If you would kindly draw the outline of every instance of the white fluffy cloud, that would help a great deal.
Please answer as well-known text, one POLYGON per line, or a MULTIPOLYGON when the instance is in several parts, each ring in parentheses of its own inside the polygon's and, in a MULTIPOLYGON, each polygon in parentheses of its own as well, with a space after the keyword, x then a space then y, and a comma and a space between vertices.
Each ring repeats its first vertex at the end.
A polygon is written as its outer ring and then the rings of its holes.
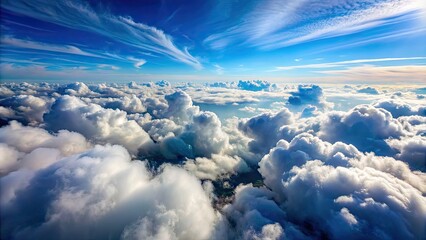
POLYGON ((291 92, 292 97, 291 95, 288 100, 289 104, 293 105, 310 104, 315 104, 324 105, 325 101, 322 88, 316 85, 299 85, 296 92, 291 92))
POLYGON ((3 99, 0 99, 0 103, 2 111, 0 113, 0 117, 8 119, 16 119, 31 125, 36 125, 43 122, 43 115, 48 109, 50 105, 51 100, 49 99, 39 97, 30 95, 19 95, 3 99))
POLYGON ((292 224, 286 221, 286 213, 279 207, 274 199, 275 194, 264 187, 260 188, 256 188, 250 185, 240 185, 236 190, 234 202, 224 207, 224 212, 231 223, 235 225, 234 238, 241 239, 268 239, 273 240, 289 238, 290 239, 308 239, 299 229, 292 224))
POLYGON ((133 120, 128 120, 126 112, 118 110, 105 109, 96 104, 87 104, 76 97, 66 95, 57 99, 48 113, 44 117, 46 123, 49 130, 57 131, 63 129, 79 132, 89 139, 96 142, 118 144, 125 146, 130 152, 135 153, 143 146, 150 145, 152 141, 147 133, 133 120))
POLYGON ((1 83, 0 91, 0 175, 2 238, 24 239, 30 237, 47 239, 58 238, 190 239, 342 239, 376 238, 425 239, 426 207, 426 126, 425 105, 415 95, 401 88, 381 87, 379 95, 358 93, 359 85, 347 93, 348 88, 310 86, 266 88, 269 83, 260 81, 245 82, 260 91, 240 90, 236 83, 206 85, 184 84, 174 87, 165 81, 154 83, 105 84, 89 85, 78 83, 63 85, 55 84, 1 83), (249 118, 223 119, 222 112, 241 109, 257 109, 263 114, 245 113, 249 118), (285 103, 289 96, 303 106, 285 103))
MULTIPOLYGON (((9 201, 1 205, 2 237, 18 239, 35 238, 51 239, 56 238, 70 239, 76 237, 82 239, 92 238, 159 239, 206 239, 212 234, 216 218, 216 214, 211 205, 209 199, 198 180, 181 169, 166 165, 158 176, 152 176, 142 161, 131 161, 130 156, 124 148, 119 146, 97 146, 85 152, 65 158, 49 166, 45 169, 36 172, 23 191, 15 190, 16 196, 9 201)), ((9 188, 10 179, 14 176, 6 176, 1 179, 2 188, 9 188)))
POLYGON ((0 160, 0 175, 2 184, 1 193, 1 204, 5 203, 15 196, 15 191, 19 188, 25 187, 28 183, 29 179, 33 176, 35 171, 42 169, 52 164, 65 156, 67 156, 85 151, 90 145, 83 136, 77 133, 62 130, 53 135, 43 129, 31 127, 26 127, 15 121, 11 121, 10 125, 0 128, 0 160))
POLYGON ((362 93, 376 95, 380 93, 378 90, 373 87, 364 87, 366 88, 361 88, 357 90, 358 93, 362 93))
POLYGON ((403 163, 393 159, 370 156, 365 156, 353 146, 340 143, 330 144, 310 135, 301 135, 289 142, 281 141, 260 163, 260 170, 267 186, 277 195, 276 199, 281 207, 286 212, 288 221, 310 225, 314 228, 314 234, 320 235, 325 233, 329 237, 336 239, 345 238, 367 238, 373 236, 380 239, 393 238, 423 238, 426 233, 424 226, 426 222, 426 200, 423 196, 425 192, 426 175, 420 172, 414 173, 403 163))
POLYGON ((188 160, 185 164, 185 169, 192 173, 196 176, 201 179, 218 180, 216 179, 226 177, 232 173, 241 172, 248 172, 250 169, 246 164, 241 158, 237 156, 233 157, 225 155, 213 154, 210 158, 202 157, 198 157, 193 160, 188 160))
POLYGON ((71 95, 76 96, 85 96, 94 95, 95 93, 91 91, 87 85, 81 82, 74 82, 76 83, 71 83, 64 86, 58 88, 58 92, 61 94, 71 95))
POLYGON ((413 115, 426 116, 426 105, 415 107, 412 106, 402 101, 400 101, 391 99, 389 100, 381 100, 374 104, 375 107, 381 108, 385 109, 391 113, 394 118, 397 118, 401 116, 409 116, 413 115))
POLYGON ((263 153, 267 152, 272 146, 274 146, 278 139, 278 132, 280 128, 284 125, 290 124, 294 122, 293 115, 288 109, 284 108, 282 110, 276 113, 269 112, 258 115, 252 118, 241 121, 238 126, 240 130, 253 139, 253 141, 249 143, 250 151, 258 153, 258 152, 263 153))
POLYGON ((333 143, 339 141, 353 144, 361 150, 364 151, 371 151, 381 155, 390 155, 394 152, 385 141, 385 139, 392 138, 399 138, 407 136, 408 132, 404 130, 403 126, 398 120, 393 118, 390 112, 383 109, 374 107, 367 105, 361 105, 351 109, 348 113, 338 112, 330 112, 321 123, 321 130, 319 134, 321 138, 333 143))
POLYGON ((257 80, 241 80, 237 83, 237 87, 243 90, 252 91, 273 91, 277 89, 277 85, 275 84, 273 84, 267 81, 257 80))

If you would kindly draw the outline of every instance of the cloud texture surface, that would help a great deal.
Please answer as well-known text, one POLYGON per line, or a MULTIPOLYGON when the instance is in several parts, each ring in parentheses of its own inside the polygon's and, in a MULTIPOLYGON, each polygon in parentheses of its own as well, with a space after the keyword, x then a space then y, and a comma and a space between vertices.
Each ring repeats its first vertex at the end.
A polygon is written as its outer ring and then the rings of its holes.
POLYGON ((199 86, 181 85, 176 87, 167 82, 118 85, 73 83, 69 85, 16 83, 0 85, 0 175, 1 195, 0 200, 1 238, 10 239, 91 239, 95 238, 132 239, 348 239, 424 239, 426 235, 426 107, 413 90, 379 89, 373 94, 358 90, 369 87, 326 87, 311 85, 270 87, 267 82, 247 81, 237 85, 228 83, 199 86), (237 111, 243 107, 255 109, 246 117, 223 117, 226 111, 237 111), (232 94, 254 101, 234 103, 232 94))

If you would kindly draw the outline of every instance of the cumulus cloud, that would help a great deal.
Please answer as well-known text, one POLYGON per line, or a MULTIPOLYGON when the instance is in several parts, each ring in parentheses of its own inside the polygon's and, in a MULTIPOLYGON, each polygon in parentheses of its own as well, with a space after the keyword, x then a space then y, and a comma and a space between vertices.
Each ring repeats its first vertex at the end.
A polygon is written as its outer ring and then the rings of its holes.
POLYGON ((320 114, 317 107, 312 105, 308 105, 310 106, 305 107, 302 112, 301 115, 302 118, 312 117, 316 116, 320 114))
POLYGON ((208 156, 213 153, 219 153, 225 148, 228 143, 228 136, 222 131, 221 126, 221 122, 215 114, 211 112, 201 112, 193 117, 193 123, 187 127, 184 132, 180 137, 186 142, 192 145, 194 149, 194 154, 197 156, 208 156))
POLYGON ((426 213, 426 161, 426 120, 424 104, 414 94, 401 89, 384 88, 379 96, 357 93, 355 87, 346 101, 353 101, 344 109, 341 98, 348 88, 322 88, 316 85, 279 88, 284 91, 245 91, 234 85, 216 87, 192 84, 173 86, 166 82, 135 83, 126 84, 88 84, 0 83, 0 156, 0 215, 2 224, 1 239, 25 239, 31 237, 47 239, 57 238, 190 239, 258 239, 379 238, 423 239, 425 235, 426 213), (245 118, 223 118, 220 113, 239 109, 255 110, 263 113, 245 118), (284 103, 289 96, 300 99, 301 106, 284 103), (330 111, 331 103, 335 103, 341 111, 330 111), (206 102, 212 111, 205 111, 206 102))
POLYGON ((252 91, 273 91, 277 89, 277 85, 264 80, 240 80, 237 85, 237 87, 243 90, 252 91))
POLYGON ((325 119, 321 122, 321 130, 319 134, 322 138, 333 143, 339 141, 353 144, 363 151, 371 151, 381 155, 391 155, 393 151, 384 140, 391 138, 399 138, 407 136, 408 132, 404 130, 402 124, 397 120, 392 117, 391 113, 381 108, 376 108, 369 105, 359 105, 346 113, 340 112, 332 112, 326 115, 325 119))
POLYGON ((155 84, 160 87, 170 87, 171 85, 171 83, 167 81, 163 80, 159 80, 161 81, 157 81, 155 84))
POLYGON ((246 164, 241 158, 237 156, 233 157, 225 155, 213 154, 211 158, 201 157, 195 158, 194 160, 190 160, 185 163, 185 169, 192 173, 196 176, 201 179, 216 180, 219 178, 229 177, 230 174, 238 172, 246 172, 250 170, 246 164))
POLYGON ((357 92, 360 93, 371 94, 376 95, 380 93, 378 90, 372 87, 366 87, 364 88, 358 89, 357 92))
POLYGON ((51 99, 47 98, 43 98, 35 96, 29 95, 19 95, 11 97, 2 99, 0 99, 1 106, 0 117, 7 119, 14 119, 19 120, 27 124, 34 125, 39 124, 43 122, 43 115, 48 109, 51 103, 51 99))
POLYGON ((90 143, 80 134, 63 130, 53 135, 49 133, 44 129, 31 127, 26 127, 15 121, 11 121, 9 125, 4 127, 0 128, 0 154, 2 157, 0 160, 0 174, 2 185, 0 189, 1 193, 1 204, 6 203, 15 196, 15 192, 18 187, 25 187, 35 171, 42 169, 52 164, 65 156, 79 153, 90 147, 90 143), (3 185, 4 180, 7 186, 3 185))
POLYGON ((399 152, 395 155, 395 158, 399 159, 406 162, 414 169, 418 169, 426 173, 426 137, 422 136, 415 136, 413 137, 408 137, 401 140, 393 139, 387 141, 390 146, 399 152))
POLYGON ((291 92, 292 97, 291 95, 290 98, 289 96, 288 103, 292 105, 311 104, 323 104, 326 102, 325 101, 322 88, 316 85, 299 85, 296 92, 291 92))
POLYGON ((191 120, 194 115, 199 112, 199 107, 193 105, 192 99, 189 95, 182 91, 177 91, 172 94, 164 96, 167 102, 168 106, 165 110, 158 115, 172 120, 179 124, 183 124, 191 120))
POLYGON ((86 96, 95 94, 89 89, 89 88, 87 85, 81 82, 74 82, 76 83, 71 83, 64 86, 58 88, 58 92, 61 94, 71 95, 76 96, 86 96))
MULTIPOLYGON (((153 176, 141 161, 131 161, 130 156, 124 148, 119 146, 97 146, 88 151, 62 159, 43 170, 38 170, 23 191, 15 190, 16 196, 9 201, 1 205, 2 237, 7 238, 23 239, 33 237, 46 239, 61 238, 112 238, 153 239, 161 238, 172 239, 206 239, 211 235, 216 216, 209 199, 198 180, 188 174, 184 170, 170 166, 165 166, 157 176, 153 176), (39 207, 35 209, 30 206, 35 204, 39 207)), ((14 176, 7 176, 1 179, 2 188, 8 188, 9 180, 14 176)))
POLYGON ((78 98, 66 95, 57 99, 52 106, 51 110, 45 114, 44 119, 49 130, 56 131, 65 129, 78 132, 95 142, 104 143, 120 144, 124 146, 133 153, 137 153, 138 149, 145 145, 149 145, 152 141, 147 133, 133 120, 128 120, 126 112, 118 110, 106 109, 96 104, 87 104, 78 98))
POLYGON ((426 105, 415 107, 414 107, 409 104, 399 100, 389 99, 391 100, 381 100, 374 104, 375 107, 381 108, 385 109, 391 113, 394 118, 397 118, 401 116, 408 116, 413 115, 426 116, 426 105))
POLYGON ((143 113, 147 111, 147 110, 143 103, 141 99, 136 96, 136 95, 133 94, 129 96, 125 96, 118 98, 105 98, 97 100, 92 100, 92 102, 97 103, 105 108, 118 109, 122 110, 128 113, 143 113))
POLYGON ((423 185, 426 179, 424 173, 412 173, 405 164, 391 158, 385 158, 363 155, 353 146, 340 143, 330 144, 310 135, 301 135, 289 142, 283 141, 260 161, 260 171, 265 180, 265 184, 277 195, 276 199, 281 207, 286 212, 287 220, 307 227, 312 226, 314 230, 313 235, 319 236, 323 234, 334 239, 345 238, 364 238, 373 236, 377 238, 421 238, 425 236, 426 211, 423 185), (390 219, 384 223, 382 219, 390 219))
POLYGON ((241 185, 236 190, 235 197, 235 201, 231 204, 224 207, 224 212, 228 217, 230 222, 235 225, 234 237, 240 239, 283 239, 287 237, 291 239, 299 239, 308 238, 306 236, 290 223, 286 222, 286 213, 278 206, 274 200, 274 193, 265 188, 255 188, 250 185, 241 185))
POLYGON ((261 114, 249 119, 243 120, 239 123, 238 128, 248 136, 254 139, 249 144, 250 151, 258 153, 264 153, 268 151, 271 147, 275 145, 278 140, 278 131, 283 125, 287 125, 294 122, 293 115, 287 108, 283 108, 282 110, 276 113, 269 112, 261 114))

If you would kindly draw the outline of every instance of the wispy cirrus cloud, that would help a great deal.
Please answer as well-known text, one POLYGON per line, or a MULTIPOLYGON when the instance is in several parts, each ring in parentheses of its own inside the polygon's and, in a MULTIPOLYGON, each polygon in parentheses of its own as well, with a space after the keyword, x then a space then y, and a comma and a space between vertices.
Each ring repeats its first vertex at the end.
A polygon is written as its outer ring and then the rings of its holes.
POLYGON ((172 38, 157 28, 133 21, 130 17, 115 16, 110 13, 96 11, 87 4, 77 1, 72 1, 60 0, 56 1, 38 0, 6 0, 1 2, 1 6, 10 11, 48 22, 74 29, 96 33, 122 43, 140 50, 154 53, 162 55, 179 62, 185 63, 198 69, 203 68, 198 59, 191 55, 187 48, 180 49, 173 43, 172 38))
POLYGON ((11 47, 29 49, 44 51, 54 52, 61 53, 79 55, 84 56, 104 58, 106 57, 98 54, 88 52, 77 47, 69 45, 64 45, 50 44, 39 42, 15 38, 11 36, 2 36, 0 41, 2 45, 11 46, 11 47))
POLYGON ((387 24, 395 24, 407 20, 407 18, 421 18, 425 12, 425 4, 420 0, 407 1, 399 0, 360 0, 356 1, 344 0, 331 1, 307 0, 293 2, 274 0, 260 3, 248 11, 241 21, 235 22, 230 26, 226 27, 218 32, 207 37, 204 41, 205 44, 215 49, 221 49, 232 44, 237 44, 246 45, 263 49, 275 49, 321 39, 347 35, 387 24), (397 18, 405 14, 405 17, 397 18))
POLYGON ((121 69, 118 67, 113 65, 107 64, 100 64, 99 63, 98 68, 103 69, 117 70, 121 69))
POLYGON ((421 60, 426 60, 426 57, 408 57, 404 58, 387 58, 365 59, 360 59, 343 61, 333 62, 324 63, 312 64, 299 65, 291 66, 284 66, 276 67, 274 71, 290 70, 299 69, 317 69, 328 68, 343 67, 348 65, 359 64, 373 63, 378 62, 400 61, 421 60))
POLYGON ((132 57, 128 57, 128 61, 129 60, 134 62, 134 67, 139 68, 144 65, 147 61, 144 59, 140 59, 132 57))

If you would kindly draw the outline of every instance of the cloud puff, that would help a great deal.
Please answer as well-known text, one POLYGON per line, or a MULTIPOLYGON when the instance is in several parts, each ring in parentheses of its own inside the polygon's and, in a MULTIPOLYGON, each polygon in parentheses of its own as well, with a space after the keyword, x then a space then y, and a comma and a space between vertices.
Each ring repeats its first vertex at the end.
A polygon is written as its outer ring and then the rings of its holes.
MULTIPOLYGON (((228 136, 221 128, 221 122, 215 114, 211 112, 198 112, 182 127, 171 121, 166 119, 156 120, 144 124, 145 129, 148 129, 148 133, 152 134, 152 138, 160 143, 160 153, 168 159, 176 159, 184 157, 192 158, 197 157, 210 157, 215 154, 220 154, 228 148, 228 136), (168 128, 171 132, 165 132, 168 128)), ((225 158, 229 160, 233 158, 225 158)))
POLYGON ((320 236, 322 234, 332 238, 363 238, 373 236, 377 238, 421 238, 425 236, 426 211, 423 185, 426 180, 424 173, 414 173, 404 164, 391 158, 383 158, 370 155, 366 156, 356 150, 353 146, 340 143, 331 144, 307 134, 296 137, 290 143, 283 141, 260 161, 260 171, 268 187, 279 196, 275 198, 286 213, 287 220, 313 229, 312 235, 320 236))
POLYGON ((270 82, 262 80, 240 80, 237 85, 237 87, 243 90, 252 91, 272 91, 276 89, 277 87, 277 85, 275 84, 271 84, 270 82))
POLYGON ((319 109, 315 106, 309 105, 308 106, 304 108, 301 114, 301 117, 304 118, 313 117, 318 115, 321 113, 317 110, 319 109))
POLYGON ((232 173, 248 172, 250 169, 246 164, 241 158, 237 156, 233 157, 225 155, 216 154, 212 154, 211 158, 202 157, 198 157, 193 160, 189 160, 185 162, 185 169, 192 173, 200 179, 216 180, 220 178, 228 177, 232 173))
POLYGON ((30 95, 19 95, 3 99, 0 99, 0 103, 2 107, 2 111, 0 113, 0 117, 11 119, 15 119, 30 125, 35 125, 39 124, 43 122, 43 115, 49 108, 51 103, 51 99, 48 99, 30 95))
POLYGON ((54 135, 43 129, 33 127, 25 126, 15 121, 11 121, 9 125, 4 127, 0 128, 0 142, 10 146, 21 152, 29 153, 38 148, 53 148, 57 149, 65 156, 66 156, 80 152, 86 149, 89 145, 84 137, 80 134, 63 130, 54 135))
POLYGON ((199 112, 199 107, 193 105, 192 99, 189 95, 182 91, 177 91, 172 94, 164 96, 166 101, 167 101, 168 107, 161 112, 158 116, 161 117, 168 118, 174 121, 179 124, 183 124, 191 120, 194 115, 199 112))
POLYGON ((392 99, 388 100, 381 100, 374 104, 375 107, 381 108, 385 109, 391 113, 394 118, 397 118, 401 116, 408 116, 413 115, 426 116, 426 105, 417 107, 413 107, 410 105, 401 101, 400 101, 392 99))
MULTIPOLYGON (((97 102, 97 103, 101 105, 106 108, 117 109, 119 109, 127 112, 128 113, 143 113, 147 111, 147 110, 143 103, 141 99, 136 96, 136 95, 133 94, 129 96, 125 96, 118 98, 111 98, 103 99, 97 102)), ((97 100, 93 101, 91 102, 96 102, 96 101, 97 100)))
POLYGON ((234 202, 224 207, 224 212, 228 217, 231 224, 235 225, 234 238, 241 239, 283 239, 287 237, 290 239, 301 239, 308 238, 290 223, 286 222, 286 213, 278 206, 274 200, 274 193, 265 188, 255 188, 250 185, 245 186, 241 185, 236 190, 234 202))
POLYGON ((64 157, 84 151, 91 146, 81 134, 62 130, 53 135, 49 133, 44 129, 31 127, 26 127, 15 121, 11 121, 9 125, 4 127, 0 128, 0 154, 2 157, 0 160, 0 177, 9 176, 6 181, 2 177, 0 181, 4 180, 7 187, 0 188, 1 194, 1 204, 7 202, 14 197, 16 188, 21 187, 25 187, 27 183, 32 176, 34 171, 44 168, 64 157))
POLYGON ((400 138, 409 134, 404 129, 401 123, 392 117, 392 115, 386 110, 368 105, 359 105, 346 113, 340 112, 331 112, 325 116, 324 120, 321 123, 321 129, 318 135, 322 138, 333 143, 339 141, 352 144, 362 151, 371 151, 381 155, 392 155, 393 151, 385 141, 385 139, 392 138, 400 138))
MULTIPOLYGON (((157 176, 152 176, 141 161, 131 161, 130 156, 124 148, 119 146, 97 146, 87 151, 61 160, 42 170, 37 171, 26 187, 15 191, 16 196, 8 202, 1 205, 2 233, 2 238, 25 239, 31 237, 47 239, 60 238, 109 238, 156 239, 160 238, 171 239, 206 239, 211 235, 216 216, 209 199, 198 180, 188 174, 184 170, 166 165, 157 176), (37 204, 37 208, 29 207, 37 204)), ((1 179, 2 188, 9 188, 8 182, 12 176, 7 176, 1 179)))
POLYGON ((376 95, 380 93, 378 90, 372 87, 366 87, 364 88, 358 89, 357 91, 358 93, 362 93, 376 95))
POLYGON ((297 91, 295 92, 291 92, 291 95, 288 100, 288 103, 292 105, 311 104, 323 104, 325 100, 324 100, 322 88, 316 85, 298 85, 297 91))
POLYGON ((71 83, 64 86, 58 88, 58 92, 63 95, 83 96, 93 95, 94 94, 89 88, 87 85, 81 82, 74 82, 76 83, 71 83))
POLYGON ((288 125, 294 122, 293 115, 287 108, 283 108, 282 110, 276 113, 269 112, 261 114, 249 119, 243 120, 239 123, 238 128, 248 136, 254 139, 249 144, 250 151, 257 153, 264 153, 268 151, 271 147, 275 145, 278 140, 278 130, 284 125, 288 125))
POLYGON ((392 139, 386 142, 393 148, 399 152, 395 155, 395 158, 408 163, 413 169, 417 169, 426 172, 426 137, 422 136, 416 136, 412 137, 403 138, 402 140, 392 139))
POLYGON ((44 115, 44 119, 49 130, 56 131, 63 129, 79 132, 89 139, 99 143, 105 143, 120 144, 124 146, 133 153, 137 153, 139 148, 152 142, 148 134, 133 120, 128 120, 126 112, 118 110, 105 109, 96 104, 88 104, 75 97, 66 95, 57 99, 49 112, 44 115))
POLYGON ((167 81, 163 80, 159 80, 161 81, 157 81, 155 84, 160 87, 170 87, 171 85, 171 83, 167 81))
POLYGON ((222 131, 221 126, 221 122, 215 114, 211 112, 201 112, 198 114, 194 115, 192 124, 188 125, 184 132, 179 137, 192 146, 193 146, 195 156, 209 156, 213 153, 219 153, 225 148, 228 143, 228 138, 227 134, 222 131))
POLYGON ((236 88, 236 83, 234 82, 213 82, 215 83, 210 83, 206 84, 207 86, 215 88, 236 88))

